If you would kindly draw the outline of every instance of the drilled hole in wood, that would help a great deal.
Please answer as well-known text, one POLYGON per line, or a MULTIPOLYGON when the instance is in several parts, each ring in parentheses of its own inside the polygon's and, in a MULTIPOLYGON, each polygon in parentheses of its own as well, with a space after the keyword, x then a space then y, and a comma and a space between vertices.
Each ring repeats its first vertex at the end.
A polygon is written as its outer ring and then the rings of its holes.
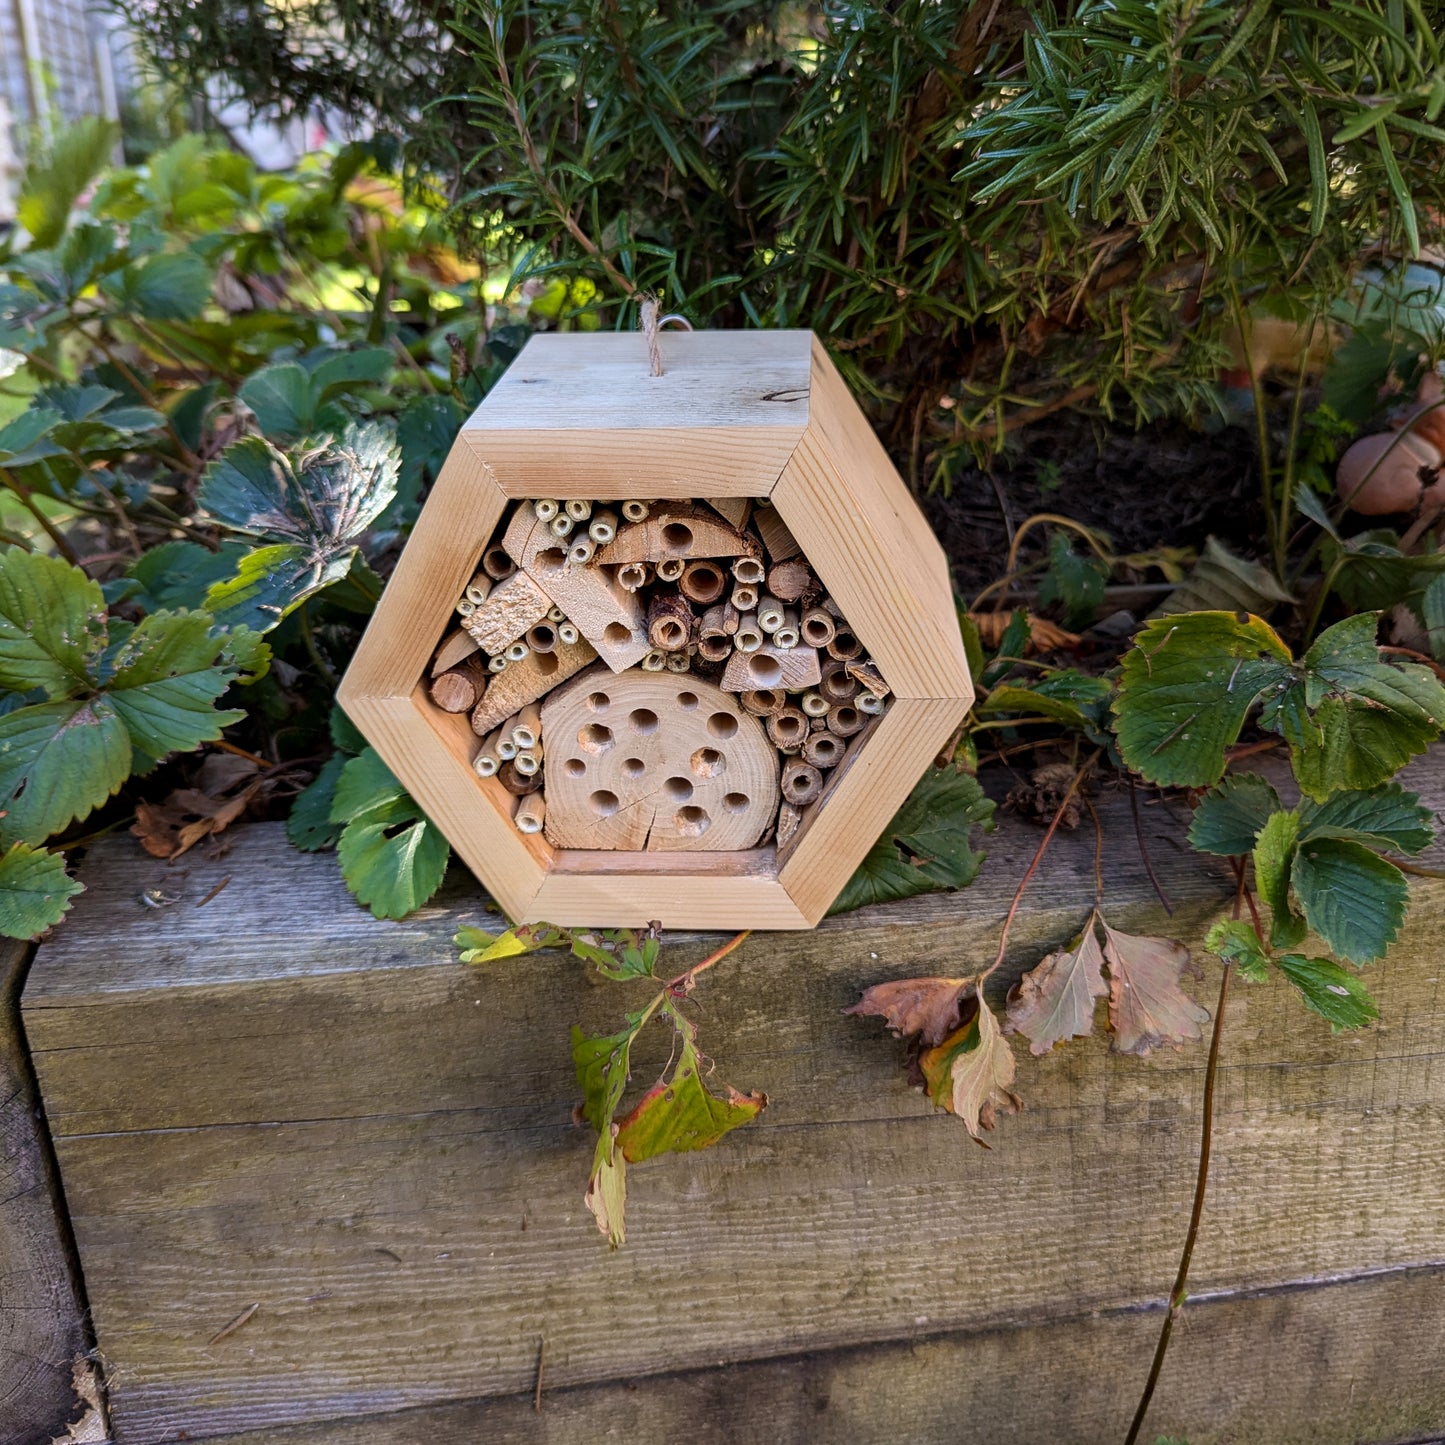
POLYGON ((564 569, 567 559, 567 553, 561 548, 548 548, 537 553, 534 565, 539 569, 551 575, 559 573, 564 569))
POLYGON ((664 791, 671 801, 678 803, 686 803, 693 795, 693 785, 686 779, 679 776, 674 776, 666 780, 663 786, 664 791))
POLYGON ((607 625, 604 630, 604 640, 607 644, 618 647, 625 646, 631 642, 633 638, 632 630, 623 624, 614 622, 607 625))
POLYGON ((709 717, 706 727, 709 734, 718 740, 726 740, 735 736, 738 730, 738 721, 734 715, 723 712, 716 712, 709 717))
POLYGON ((723 807, 731 812, 741 812, 749 806, 750 800, 746 794, 738 792, 728 792, 723 799, 723 807))
POLYGON ((646 770, 646 765, 642 760, 634 757, 625 759, 621 765, 621 771, 626 778, 634 780, 642 776, 646 770))
POLYGON ((668 550, 676 552, 685 552, 692 546, 694 538, 691 527, 679 522, 669 522, 662 527, 662 543, 668 550))
POLYGON ((616 795, 610 791, 605 789, 593 792, 589 798, 589 805, 593 812, 601 817, 609 817, 616 813, 619 807, 619 801, 616 795))
POLYGON ((750 657, 747 666, 749 679, 755 689, 772 688, 782 681, 782 669, 777 659, 764 655, 755 655, 750 657))
POLYGON ((713 778, 722 774, 726 768, 726 758, 721 752, 713 748, 704 747, 697 750, 691 756, 690 765, 693 772, 700 778, 713 778))
POLYGON ((680 710, 689 711, 697 708, 699 701, 697 695, 691 692, 685 691, 677 694, 676 703, 680 710))
POLYGON ((609 695, 601 691, 590 694, 586 700, 586 705, 589 710, 595 713, 607 712, 611 705, 611 699, 609 695))
POLYGON ((539 677, 547 677, 558 671, 561 664, 555 653, 543 652, 532 654, 532 662, 539 677))
POLYGON ((564 764, 564 771, 569 778, 581 778, 586 772, 586 763, 581 759, 573 758, 567 760, 564 764))
POLYGON ((581 729, 578 734, 578 745, 583 750, 594 755, 601 755, 613 746, 615 739, 611 729, 601 724, 589 724, 581 729))
POLYGON ((695 805, 688 805, 679 810, 675 818, 675 824, 679 833, 689 837, 697 837, 704 833, 711 824, 711 819, 705 809, 695 805))
POLYGON ((634 710, 629 716, 628 723, 632 730, 641 734, 650 734, 656 731, 659 725, 657 714, 650 709, 642 708, 634 710))

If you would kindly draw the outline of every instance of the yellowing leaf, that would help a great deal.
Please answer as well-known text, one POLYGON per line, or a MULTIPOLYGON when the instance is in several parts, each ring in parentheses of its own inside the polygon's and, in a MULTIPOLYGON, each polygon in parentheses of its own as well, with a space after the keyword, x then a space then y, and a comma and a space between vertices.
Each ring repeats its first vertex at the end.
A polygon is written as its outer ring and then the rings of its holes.
POLYGON ((1113 930, 1100 918, 1105 937, 1104 952, 1110 979, 1109 1020, 1115 1035, 1115 1048, 1122 1053, 1144 1055, 1166 1043, 1175 1046, 1201 1038, 1200 1027, 1211 1015, 1181 991, 1178 980, 1190 957, 1187 949, 1171 939, 1131 935, 1113 930))
POLYGON ((960 1025, 963 995, 973 983, 973 978, 922 977, 891 981, 867 988, 858 1003, 843 1011, 846 1015, 883 1017, 889 1028, 901 1036, 917 1033, 923 1045, 930 1047, 938 1045, 960 1025))
POLYGON ((1082 932, 1068 946, 1048 955, 1040 964, 1022 976, 1008 996, 1007 1017, 1010 1027, 1030 1040, 1030 1052, 1041 1056, 1062 1041, 1092 1034, 1095 1001, 1109 990, 1102 974, 1103 956, 1096 933, 1097 913, 1093 913, 1082 932))
POLYGON ((607 1236, 612 1247, 617 1249, 625 1240, 626 1161, 620 1149, 615 1148, 616 1125, 610 1125, 608 1134, 599 1140, 592 1171, 583 1201, 596 1220, 600 1232, 607 1236))
POLYGON ((1010 1089, 1017 1065, 1011 1047, 1001 1033, 996 1017, 980 998, 973 1018, 936 1048, 924 1052, 919 1061, 933 1103, 959 1116, 977 1142, 984 1143, 980 1130, 993 1128, 999 1111, 1018 1112, 1023 1103, 1010 1089))

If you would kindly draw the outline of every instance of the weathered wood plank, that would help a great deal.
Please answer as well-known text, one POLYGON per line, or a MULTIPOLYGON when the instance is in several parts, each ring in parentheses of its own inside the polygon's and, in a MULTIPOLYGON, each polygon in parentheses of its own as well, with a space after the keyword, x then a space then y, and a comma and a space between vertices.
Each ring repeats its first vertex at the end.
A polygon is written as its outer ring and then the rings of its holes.
MULTIPOLYGON (((413 921, 380 925, 350 904, 329 861, 288 854, 274 829, 242 830, 227 857, 169 870, 118 840, 95 851, 75 919, 41 953, 24 1001, 102 1345, 119 1368, 113 1396, 122 1442, 139 1442, 362 1414, 527 1390, 542 1335, 557 1388, 640 1374, 1119 1307, 1159 1297, 1170 1277, 1192 1180, 1203 1050, 1121 1061, 1094 1040, 1021 1065, 1026 1114, 1004 1122, 989 1153, 905 1087, 876 1025, 838 1017, 863 984, 916 971, 963 971, 992 954, 998 924, 1039 831, 1006 819, 980 883, 962 895, 867 911, 812 933, 757 939, 708 977, 704 1037, 726 1077, 774 1096, 767 1115, 719 1149, 635 1169, 628 1249, 607 1255, 580 1204, 590 1139, 574 1126, 566 1025, 611 1026, 629 995, 589 985, 571 960, 544 956, 471 972, 455 964, 448 938, 458 922, 479 917, 479 896, 464 885, 413 921), (162 913, 140 907, 139 892, 160 881, 182 900, 162 913), (247 1325, 213 1347, 206 1341, 250 1303, 261 1305, 247 1325), (229 887, 203 909, 196 903, 227 874, 229 887)), ((1429 1145, 1445 1121, 1445 1011, 1437 966, 1445 887, 1420 885, 1409 935, 1371 976, 1385 1019, 1379 1030, 1334 1039, 1278 988, 1238 989, 1228 1027, 1213 1186, 1195 1271, 1197 1289, 1234 1289, 1445 1259, 1445 1160, 1429 1145)), ((1078 927, 1093 897, 1091 838, 1064 838, 1041 876, 1010 967, 1015 973, 1078 927)), ((1226 879, 1181 851, 1177 821, 1146 808, 1157 870, 1180 906, 1169 927, 1194 942, 1227 895, 1226 879)), ((1125 799, 1106 797, 1108 912, 1116 927, 1161 927, 1163 910, 1146 894, 1125 799)))
MULTIPOLYGON (((539 1414, 531 1393, 381 1416, 221 1437, 209 1445, 434 1445, 440 1441, 484 1440, 489 1445, 569 1445, 605 1438, 647 1442, 685 1438, 694 1445, 748 1445, 767 1439, 816 1445, 861 1445, 889 1441, 1048 1441, 1052 1445, 1094 1445, 1123 1436, 1158 1328, 1157 1310, 1115 1312, 1011 1329, 958 1333, 545 1393, 539 1414)), ((1191 1445, 1336 1445, 1434 1438, 1445 1426, 1445 1270, 1429 1267, 1256 1295, 1196 1298, 1176 1339, 1143 1437, 1187 1439, 1191 1445)))
POLYGON ((72 1360, 88 1348, 83 1321, 58 1220, 58 1206, 47 1168, 38 1104, 30 1078, 20 1028, 17 993, 30 950, 26 944, 0 940, 0 1440, 7 1445, 47 1445, 79 1411, 72 1385, 72 1360))

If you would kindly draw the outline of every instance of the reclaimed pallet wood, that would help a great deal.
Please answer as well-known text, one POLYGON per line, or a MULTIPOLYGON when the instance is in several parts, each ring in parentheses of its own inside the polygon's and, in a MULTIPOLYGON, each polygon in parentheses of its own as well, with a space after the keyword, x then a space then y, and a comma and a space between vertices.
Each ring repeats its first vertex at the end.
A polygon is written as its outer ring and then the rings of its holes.
POLYGON ((6 940, 0 943, 0 1440, 7 1445, 47 1445, 82 1413, 72 1383, 72 1363, 88 1350, 83 1314, 73 1281, 37 1100, 21 1033, 18 1006, 19 987, 30 952, 29 944, 6 940))
MULTIPOLYGON (((166 866, 118 838, 95 848, 72 920, 41 950, 25 993, 25 1019, 62 1170, 101 1347, 115 1367, 112 1402, 120 1445, 305 1425, 519 1394, 531 1389, 544 1336, 548 1388, 561 1390, 818 1350, 928 1349, 932 1336, 1066 1320, 1158 1303, 1171 1277, 1192 1185, 1204 1048, 1133 1061, 1090 1039, 1020 1067, 1026 1113, 1003 1121, 988 1152, 908 1088, 878 1024, 839 1016, 866 983, 921 972, 962 973, 984 961, 1039 830, 1004 817, 978 884, 963 893, 871 909, 805 933, 755 939, 708 976, 703 1040, 725 1078, 773 1097, 761 1120, 714 1150, 652 1162, 630 1172, 629 1245, 609 1255, 580 1201, 592 1139, 575 1125, 567 1024, 611 1028, 631 995, 587 983, 571 959, 543 955, 472 971, 456 963, 449 939, 459 923, 486 921, 475 886, 456 878, 436 904, 403 923, 377 923, 352 904, 330 859, 291 854, 275 826, 238 830, 226 855, 166 866), (140 907, 140 891, 160 883, 180 901, 162 912, 140 907), (248 1323, 212 1346, 207 1341, 254 1303, 248 1323)), ((1276 985, 1235 990, 1218 1093, 1215 1172, 1191 1289, 1232 1294, 1445 1261, 1445 1160, 1434 1146, 1445 1118, 1445 1010, 1438 955, 1445 885, 1418 879, 1411 925, 1386 962, 1370 971, 1384 1019, 1374 1031, 1334 1038, 1276 985)), ((1195 944, 1227 903, 1229 877, 1183 850, 1182 821, 1164 806, 1144 806, 1146 844, 1176 913, 1167 920, 1143 875, 1126 796, 1104 795, 1106 908, 1116 928, 1168 930, 1195 944)), ((1093 899, 1091 836, 1061 837, 1017 926, 1009 978, 1077 930, 1093 899)), ((1267 1311, 1239 1315, 1257 1322, 1252 1380, 1276 1379, 1277 1338, 1267 1311)), ((1349 1438, 1337 1393, 1305 1397, 1325 1439, 1349 1438)), ((1334 1335, 1331 1349, 1366 1381, 1375 1345, 1334 1335)), ((1438 1331, 1445 1307, 1429 1293, 1411 1329, 1438 1331)), ((1129 1343, 1120 1398, 1135 1388, 1146 1345, 1129 1343)), ((975 1418, 980 1439, 1007 1438, 1008 1415, 975 1418)), ((1412 780, 1438 806, 1445 776, 1435 767, 1412 780)), ((681 967, 712 940, 681 938, 673 953, 681 967)), ((365 1443, 410 1439, 378 1423, 365 1443)), ((584 1423, 546 1439, 591 1439, 584 1423)), ((1029 1388, 1047 1398, 1051 1379, 1041 1368, 1029 1388)))

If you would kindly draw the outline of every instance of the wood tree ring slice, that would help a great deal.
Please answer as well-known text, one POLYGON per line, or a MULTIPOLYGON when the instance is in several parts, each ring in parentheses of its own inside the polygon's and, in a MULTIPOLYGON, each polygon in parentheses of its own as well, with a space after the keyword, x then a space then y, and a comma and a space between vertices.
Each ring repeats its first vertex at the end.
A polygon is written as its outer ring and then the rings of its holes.
POLYGON ((758 719, 743 710, 738 699, 696 675, 630 670, 618 675, 595 665, 552 693, 541 705, 547 749, 547 801, 545 836, 557 848, 670 851, 729 851, 753 848, 771 824, 779 803, 778 757, 758 719))

